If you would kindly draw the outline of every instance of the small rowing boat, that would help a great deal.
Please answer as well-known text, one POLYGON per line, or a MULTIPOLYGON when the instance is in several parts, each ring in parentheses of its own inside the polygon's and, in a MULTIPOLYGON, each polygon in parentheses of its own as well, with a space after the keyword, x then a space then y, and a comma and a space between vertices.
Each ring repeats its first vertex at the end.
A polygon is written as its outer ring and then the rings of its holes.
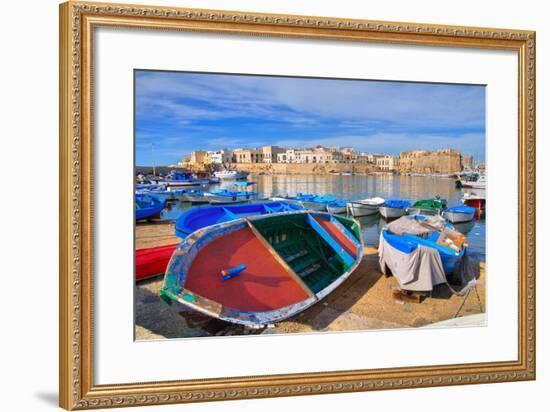
POLYGON ((346 207, 347 201, 345 200, 337 200, 327 203, 326 208, 329 213, 334 214, 341 214, 346 213, 346 207))
POLYGON ((353 219, 318 212, 296 211, 296 212, 255 216, 205 227, 189 235, 176 249, 168 265, 160 294, 162 299, 177 311, 182 311, 180 305, 222 320, 254 328, 263 327, 293 316, 320 301, 345 281, 357 267, 362 258, 363 248, 359 226, 353 219))
POLYGON ((149 219, 161 214, 159 213, 165 208, 166 204, 165 199, 147 194, 136 193, 135 198, 135 221, 149 219))
POLYGON ((426 216, 440 215, 442 210, 446 209, 447 203, 446 199, 434 198, 432 199, 428 199, 420 200, 414 203, 413 206, 408 209, 408 213, 411 215, 428 215, 426 216))
POLYGON ((242 190, 229 190, 225 188, 210 192, 205 192, 204 197, 209 203, 214 204, 224 204, 245 203, 255 199, 258 193, 247 189, 255 184, 255 182, 244 181, 234 182, 233 186, 239 189, 244 189, 242 190))
POLYGON ((463 205, 452 207, 443 211, 442 216, 447 220, 452 223, 461 223, 468 222, 473 220, 476 212, 475 208, 463 205))
POLYGON ((347 203, 347 209, 350 215, 357 217, 373 215, 379 212, 379 207, 386 201, 382 198, 378 197, 371 198, 363 199, 361 200, 351 201, 347 203))
POLYGON ((135 253, 135 277, 136 281, 144 280, 164 274, 169 261, 174 251, 179 244, 180 243, 175 244, 149 248, 137 249, 135 253))
POLYGON ((411 206, 411 202, 404 200, 386 200, 379 208, 380 214, 386 219, 392 219, 397 218, 403 216, 407 213, 407 209, 411 206))
POLYGON ((321 196, 313 194, 305 194, 299 193, 294 196, 279 197, 281 196, 270 197, 272 201, 282 201, 297 204, 301 206, 305 209, 315 211, 327 211, 327 204, 336 201, 336 197, 332 196, 321 196))
POLYGON ((195 231, 204 227, 245 217, 251 216, 294 211, 303 209, 300 205, 283 202, 260 202, 240 205, 214 206, 201 206, 189 209, 180 215, 175 224, 175 234, 183 239, 195 231))

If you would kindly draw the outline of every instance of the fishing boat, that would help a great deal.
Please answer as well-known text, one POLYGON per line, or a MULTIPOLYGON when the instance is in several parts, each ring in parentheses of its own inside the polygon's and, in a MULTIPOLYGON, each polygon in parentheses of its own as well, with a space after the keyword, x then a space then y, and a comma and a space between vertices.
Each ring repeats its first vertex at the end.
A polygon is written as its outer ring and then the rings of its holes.
POLYGON ((260 328, 283 320, 295 315, 318 302, 332 292, 350 276, 360 263, 363 251, 360 229, 354 220, 319 212, 299 211, 295 212, 271 214, 239 219, 206 227, 193 233, 183 240, 174 253, 168 265, 160 297, 177 311, 190 308, 215 318, 253 328, 260 328))
POLYGON ((297 204, 308 210, 319 211, 327 211, 327 204, 336 201, 336 197, 332 196, 321 196, 313 194, 307 194, 299 193, 294 196, 284 196, 286 197, 277 196, 271 197, 271 201, 282 201, 297 204))
MULTIPOLYGON (((451 275, 457 267, 461 260, 467 247, 467 241, 465 236, 456 230, 440 216, 430 216, 416 215, 414 216, 404 216, 384 227, 381 232, 381 239, 402 254, 409 255, 416 251, 419 246, 437 251, 442 265, 438 266, 432 262, 426 262, 427 266, 431 266, 431 270, 436 272, 441 267, 446 275, 451 275)), ((381 253, 381 265, 387 265, 392 272, 397 272, 406 267, 404 257, 399 254, 394 254, 384 249, 381 253)), ((416 262, 415 267, 419 268, 420 262, 416 262)), ((435 276, 434 272, 426 274, 435 276)), ((414 276, 411 272, 408 276, 414 276)))
POLYGON ((476 192, 467 192, 463 194, 462 203, 467 206, 472 207, 477 210, 477 216, 480 217, 485 214, 486 204, 486 198, 485 194, 483 194, 476 192))
POLYGON ((204 227, 245 217, 251 216, 302 210, 304 209, 299 205, 283 202, 260 202, 254 203, 237 205, 217 206, 201 206, 187 210, 178 217, 175 226, 175 234, 183 239, 195 231, 204 227))
POLYGON ((386 200, 379 208, 380 214, 386 219, 392 219, 397 218, 403 216, 407 213, 407 209, 411 206, 411 202, 404 200, 386 200))
POLYGON ((462 223, 467 222, 473 220, 476 212, 475 208, 463 205, 447 208, 442 214, 445 219, 452 223, 462 223))
POLYGON ((334 214, 339 214, 346 213, 347 208, 346 207, 347 201, 345 200, 336 200, 331 202, 327 203, 326 208, 329 213, 334 214))
POLYGON ((147 194, 136 193, 135 198, 135 217, 136 221, 141 220, 148 219, 160 214, 166 205, 166 200, 158 197, 147 194))
POLYGON ((199 203, 208 203, 208 199, 205 198, 204 193, 202 190, 197 188, 198 189, 189 189, 185 191, 186 192, 182 194, 180 200, 184 202, 199 203))
POLYGON ((351 201, 347 203, 347 209, 349 214, 355 217, 366 216, 375 214, 379 212, 379 207, 386 201, 382 198, 378 197, 369 198, 360 200, 351 201))
POLYGON ((204 196, 209 203, 214 204, 222 204, 245 203, 255 199, 258 193, 247 189, 253 186, 256 182, 240 181, 234 183, 233 186, 240 190, 231 190, 224 188, 210 192, 205 192, 204 196))
POLYGON ((408 210, 408 215, 428 215, 426 216, 440 215, 442 210, 446 209, 447 205, 446 199, 436 198, 431 199, 426 199, 420 200, 414 203, 408 210))
POLYGON ((218 171, 214 172, 214 177, 218 178, 222 180, 235 180, 246 179, 249 173, 245 171, 233 170, 221 170, 223 171, 218 171))

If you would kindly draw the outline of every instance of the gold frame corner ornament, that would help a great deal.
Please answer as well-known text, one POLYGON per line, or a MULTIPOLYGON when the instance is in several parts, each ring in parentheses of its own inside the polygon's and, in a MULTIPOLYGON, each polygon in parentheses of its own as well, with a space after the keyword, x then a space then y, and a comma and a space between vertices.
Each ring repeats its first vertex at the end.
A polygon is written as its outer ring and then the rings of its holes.
POLYGON ((500 382, 535 379, 535 63, 535 32, 531 31, 421 24, 222 11, 70 1, 60 5, 60 294, 60 406, 69 410, 82 409, 285 396, 500 382), (92 52, 93 28, 106 26, 288 37, 395 43, 401 44, 512 50, 518 53, 518 70, 519 224, 519 250, 518 359, 514 361, 451 365, 279 375, 108 385, 93 385, 92 316, 92 230, 93 226, 92 171, 92 52))

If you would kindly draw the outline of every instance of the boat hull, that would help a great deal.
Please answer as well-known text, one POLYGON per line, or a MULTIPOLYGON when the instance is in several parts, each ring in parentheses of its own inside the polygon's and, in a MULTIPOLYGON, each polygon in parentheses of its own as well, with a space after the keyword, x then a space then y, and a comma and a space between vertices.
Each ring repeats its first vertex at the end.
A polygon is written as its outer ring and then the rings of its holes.
POLYGON ((386 219, 392 219, 404 216, 407 212, 408 211, 404 208, 397 208, 385 206, 380 206, 379 209, 380 214, 386 219))
POLYGON ((327 211, 332 214, 345 214, 347 211, 347 209, 345 205, 343 206, 333 206, 327 205, 327 211))
POLYGON ((379 206, 370 205, 359 203, 349 202, 347 205, 347 209, 350 215, 354 217, 359 217, 373 215, 379 213, 379 206))
POLYGON ((439 214, 439 211, 434 209, 413 208, 412 208, 408 208, 408 215, 413 215, 434 216, 439 214))
POLYGON ((166 271, 161 298, 177 311, 182 308, 191 309, 225 321, 253 328, 261 328, 293 316, 313 305, 333 291, 347 279, 360 263, 363 249, 359 227, 354 220, 343 217, 335 217, 327 213, 297 211, 263 216, 255 216, 209 226, 194 232, 182 241, 172 256, 166 271), (238 275, 224 280, 220 276, 227 268, 232 270, 241 267, 238 275), (317 248, 322 248, 324 259, 317 255, 317 248))
POLYGON ((237 205, 213 206, 203 206, 189 209, 180 215, 177 220, 175 226, 175 234, 183 239, 195 231, 205 227, 245 217, 302 210, 301 206, 284 202, 262 202, 237 205))
POLYGON ((327 204, 324 202, 316 202, 302 201, 298 201, 298 205, 299 204, 307 210, 318 211, 326 211, 327 209, 327 204))
POLYGON ((444 213, 443 211, 443 217, 447 219, 449 222, 454 223, 461 223, 468 222, 474 219, 475 212, 468 213, 460 212, 445 211, 444 213))
POLYGON ((135 221, 150 219, 157 216, 160 216, 161 211, 165 208, 166 204, 166 200, 162 198, 157 197, 144 194, 136 194, 136 204, 140 207, 135 210, 135 221), (143 199, 148 198, 146 197, 151 197, 151 202, 143 203, 143 199))

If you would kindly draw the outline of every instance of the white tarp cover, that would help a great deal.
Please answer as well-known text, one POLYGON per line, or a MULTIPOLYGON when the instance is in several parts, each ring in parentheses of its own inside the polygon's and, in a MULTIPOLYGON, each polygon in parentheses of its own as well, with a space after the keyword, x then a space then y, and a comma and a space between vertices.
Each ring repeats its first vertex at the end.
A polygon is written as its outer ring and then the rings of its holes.
MULTIPOLYGON (((386 275, 386 268, 389 268, 403 290, 414 291, 432 291, 434 286, 443 283, 448 283, 438 251, 432 248, 420 245, 412 252, 408 254, 401 251, 393 247, 386 241, 381 232, 379 244, 379 262, 382 273, 386 275)), ((458 283, 464 284, 475 278, 475 271, 469 260, 466 251, 453 277, 458 283)))

